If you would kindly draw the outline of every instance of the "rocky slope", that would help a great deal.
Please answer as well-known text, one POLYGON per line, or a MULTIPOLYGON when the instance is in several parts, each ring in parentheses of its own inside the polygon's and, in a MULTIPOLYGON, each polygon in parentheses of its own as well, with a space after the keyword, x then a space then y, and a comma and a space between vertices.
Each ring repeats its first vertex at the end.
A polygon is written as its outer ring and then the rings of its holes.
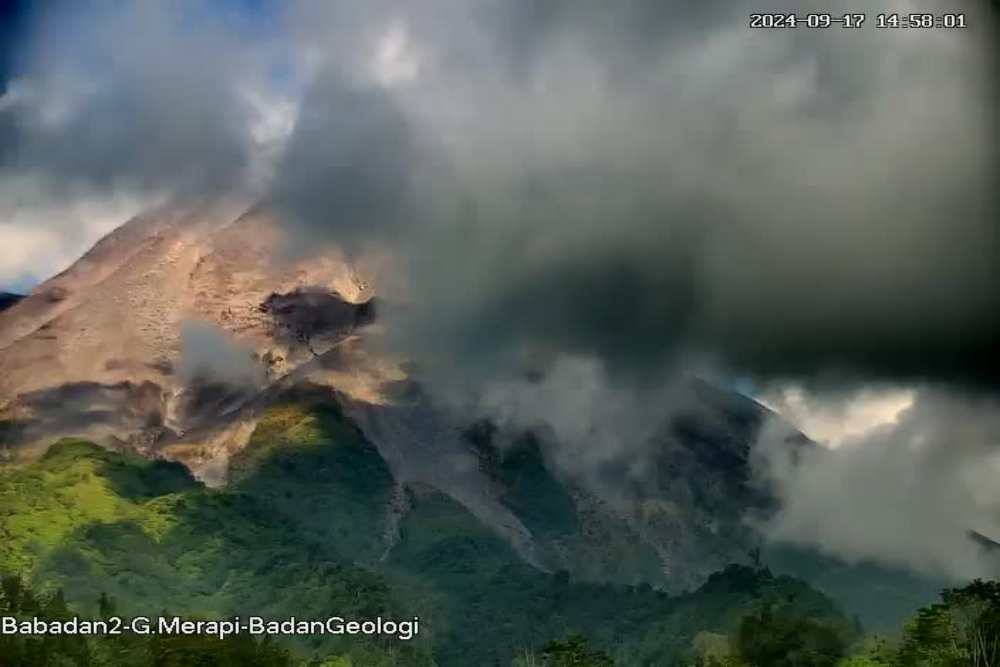
MULTIPOLYGON (((149 615, 164 609, 190 617, 224 618, 260 614, 270 618, 324 618, 328 616, 410 618, 420 616, 421 634, 412 642, 337 636, 283 637, 278 641, 305 657, 349 653, 353 665, 430 666, 509 665, 517 652, 578 632, 614 655, 619 666, 672 664, 697 649, 699 635, 733 635, 743 616, 766 604, 779 605, 788 616, 810 618, 849 640, 857 630, 829 599, 796 579, 774 576, 766 569, 732 566, 712 575, 699 590, 674 597, 652 588, 587 583, 561 574, 549 574, 524 564, 505 541, 446 494, 423 484, 402 485, 408 509, 388 550, 383 548, 377 519, 395 482, 378 453, 334 406, 298 401, 268 411, 247 447, 234 458, 234 482, 223 489, 204 488, 181 465, 108 451, 85 441, 63 440, 51 447, 39 461, 0 474, 0 573, 19 572, 38 590, 62 589, 64 600, 85 617, 99 612, 102 593, 110 596, 118 614, 149 615), (377 647, 392 654, 380 661, 366 652, 377 647)), ((150 660, 125 660, 120 642, 108 663, 88 659, 78 664, 155 664, 150 660)), ((238 660, 218 664, 276 664, 238 660)), ((0 595, 0 610, 12 597, 0 595)))
MULTIPOLYGON (((640 485, 623 469, 610 468, 605 476, 615 493, 604 493, 555 465, 545 442, 528 433, 501 447, 491 423, 467 423, 431 401, 400 364, 367 343, 379 327, 377 295, 369 283, 380 258, 365 256, 350 261, 334 246, 305 258, 285 252, 281 226, 270 211, 236 200, 165 206, 136 217, 99 242, 76 263, 0 314, 0 458, 13 466, 34 460, 59 436, 85 437, 109 448, 180 462, 208 485, 240 484, 256 448, 286 447, 295 453, 308 435, 311 410, 335 409, 374 448, 365 483, 374 486, 364 504, 371 535, 344 541, 355 546, 344 557, 366 561, 389 558, 414 508, 412 489, 425 489, 454 501, 512 549, 524 563, 544 572, 568 571, 579 579, 633 584, 647 582, 671 591, 691 589, 726 564, 741 561, 760 540, 744 522, 747 510, 768 510, 770 498, 750 483, 748 459, 757 430, 770 413, 752 400, 693 381, 680 405, 663 405, 664 424, 649 446, 651 464, 640 485)), ((317 507, 313 527, 319 530, 342 498, 326 497, 322 475, 288 484, 271 501, 317 507)), ((324 474, 340 474, 327 461, 324 474)))
POLYGON ((7 424, 7 455, 11 458, 33 458, 51 438, 67 434, 85 435, 105 444, 144 448, 182 442, 184 432, 210 422, 243 402, 220 399, 220 391, 244 390, 244 400, 313 355, 315 347, 330 344, 323 336, 347 337, 356 322, 354 311, 368 299, 349 265, 332 253, 311 261, 282 261, 274 251, 280 244, 277 228, 267 214, 234 200, 186 206, 170 205, 134 218, 105 238, 67 270, 39 286, 29 296, 0 314, 0 413, 7 424), (184 323, 205 322, 244 346, 262 370, 260 386, 221 388, 212 377, 198 377, 198 368, 185 368, 184 323), (316 309, 307 288, 331 295, 343 312, 317 335, 295 317, 316 309))

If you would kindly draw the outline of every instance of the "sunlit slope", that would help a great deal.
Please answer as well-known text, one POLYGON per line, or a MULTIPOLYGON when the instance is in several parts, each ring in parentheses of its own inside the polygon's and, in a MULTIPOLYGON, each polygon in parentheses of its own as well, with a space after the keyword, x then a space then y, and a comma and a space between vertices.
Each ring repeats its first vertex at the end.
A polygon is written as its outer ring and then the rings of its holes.
POLYGON ((732 632, 741 615, 772 598, 850 633, 849 625, 829 600, 801 583, 742 566, 728 571, 695 593, 674 597, 650 588, 587 583, 565 572, 545 572, 523 561, 505 538, 448 495, 427 485, 394 479, 387 466, 335 404, 302 401, 269 410, 234 465, 234 482, 224 490, 209 489, 193 479, 182 465, 113 452, 83 441, 65 440, 53 445, 40 461, 0 473, 0 570, 22 572, 40 587, 63 586, 69 601, 92 613, 101 592, 110 593, 124 613, 177 613, 216 616, 238 613, 321 618, 330 615, 420 615, 436 659, 440 665, 508 664, 517 650, 580 631, 627 660, 622 664, 644 664, 647 655, 678 655, 689 650, 698 631, 732 632), (469 628, 492 628, 490 633, 471 632, 469 628))

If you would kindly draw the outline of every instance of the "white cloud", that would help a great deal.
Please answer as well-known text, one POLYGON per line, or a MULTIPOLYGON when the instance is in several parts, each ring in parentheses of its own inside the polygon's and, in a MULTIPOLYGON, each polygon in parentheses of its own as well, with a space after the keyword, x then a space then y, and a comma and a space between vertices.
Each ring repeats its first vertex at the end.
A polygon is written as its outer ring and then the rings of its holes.
POLYGON ((67 193, 58 197, 28 178, 0 181, 0 285, 37 283, 45 280, 67 267, 102 237, 155 201, 155 197, 121 193, 101 195, 67 193))
POLYGON ((876 428, 896 424, 902 412, 912 406, 917 392, 911 388, 865 388, 835 397, 816 395, 797 383, 773 389, 756 398, 763 404, 783 416, 814 441, 835 448, 861 438, 876 428))
POLYGON ((0 224, 0 283, 11 283, 15 281, 37 279, 37 271, 51 272, 54 267, 62 263, 62 259, 53 255, 53 248, 59 244, 59 236, 53 230, 42 227, 27 227, 10 224, 0 224))
POLYGON ((377 41, 374 56, 372 62, 372 67, 376 80, 384 85, 389 86, 412 82, 418 77, 420 69, 420 62, 410 38, 406 24, 400 21, 393 21, 377 41))
POLYGON ((291 95, 283 94, 265 86, 249 86, 243 89, 243 95, 252 113, 250 134, 255 146, 250 160, 248 182, 251 190, 263 191, 273 178, 275 164, 290 135, 294 129, 299 110, 299 100, 291 95))
POLYGON ((769 485, 781 500, 781 510, 760 526, 771 539, 812 547, 850 562, 869 561, 904 567, 927 574, 949 576, 957 580, 1000 575, 1000 561, 968 536, 972 529, 992 539, 1000 539, 1000 487, 994 482, 1000 474, 1000 405, 994 399, 968 396, 924 387, 910 396, 911 404, 890 421, 869 428, 838 449, 807 448, 791 453, 786 445, 787 427, 775 419, 765 427, 755 449, 754 467, 757 478, 769 485))

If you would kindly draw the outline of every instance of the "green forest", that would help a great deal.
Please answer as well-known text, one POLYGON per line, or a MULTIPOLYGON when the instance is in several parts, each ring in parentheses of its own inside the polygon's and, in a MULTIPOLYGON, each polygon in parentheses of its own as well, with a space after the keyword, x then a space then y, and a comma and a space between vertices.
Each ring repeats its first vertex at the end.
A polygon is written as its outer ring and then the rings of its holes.
POLYGON ((60 440, 37 463, 0 470, 0 615, 27 619, 148 615, 212 620, 251 614, 272 618, 322 619, 334 615, 352 619, 420 617, 421 633, 411 640, 323 635, 297 637, 124 635, 91 637, 3 635, 0 639, 1 665, 200 665, 449 666, 728 665, 732 666, 993 665, 1000 652, 1000 586, 990 581, 944 592, 939 604, 925 608, 895 634, 874 638, 823 594, 798 579, 775 575, 761 562, 728 566, 692 592, 671 596, 646 584, 635 586, 580 581, 565 572, 545 573, 524 563, 506 543, 459 504, 435 489, 414 484, 405 488, 407 507, 391 549, 385 549, 381 513, 393 492, 391 475, 378 453, 335 405, 287 405, 270 410, 232 466, 232 482, 223 489, 206 488, 180 464, 111 451, 81 440, 60 440))
MULTIPOLYGON (((921 609, 896 638, 857 637, 852 641, 834 625, 775 607, 774 600, 763 600, 757 608, 744 614, 731 635, 701 631, 695 635, 689 648, 670 656, 656 655, 654 646, 636 647, 645 653, 632 659, 613 659, 614 648, 601 648, 579 632, 537 647, 518 650, 509 664, 513 667, 612 667, 616 665, 671 665, 697 667, 819 666, 844 667, 950 667, 995 665, 1000 657, 1000 584, 977 581, 964 588, 944 591, 940 603, 921 609)), ((307 657, 303 652, 269 637, 258 638, 242 635, 220 639, 213 636, 122 635, 97 637, 0 635, 0 664, 12 667, 49 665, 74 666, 171 666, 352 667, 424 666, 438 664, 428 652, 375 643, 359 643, 336 654, 307 657)), ((51 620, 68 619, 76 612, 67 605, 62 589, 39 595, 18 576, 8 575, 0 579, 0 615, 51 620)), ((98 618, 115 614, 115 601, 104 594, 97 600, 98 618)), ((655 645, 655 635, 645 639, 655 645)))

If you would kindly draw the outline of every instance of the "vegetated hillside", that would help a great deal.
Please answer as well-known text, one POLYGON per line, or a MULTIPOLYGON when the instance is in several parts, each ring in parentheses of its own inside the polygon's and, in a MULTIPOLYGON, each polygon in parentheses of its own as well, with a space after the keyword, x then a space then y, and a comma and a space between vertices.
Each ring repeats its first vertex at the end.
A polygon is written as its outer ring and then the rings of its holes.
MULTIPOLYGON (((111 452, 82 441, 65 440, 53 446, 39 462, 0 472, 0 570, 24 573, 40 589, 64 588, 66 601, 87 613, 95 614, 102 591, 112 595, 120 612, 154 614, 161 611, 213 617, 239 613, 322 618, 330 615, 420 617, 422 636, 397 656, 397 664, 423 664, 430 650, 439 665, 509 664, 516 651, 579 631, 629 664, 650 664, 688 652, 698 632, 732 633, 743 614, 766 602, 778 602, 796 613, 817 617, 848 636, 855 630, 830 600, 800 582, 744 566, 727 569, 693 593, 673 597, 646 586, 617 586, 577 581, 566 572, 546 573, 526 564, 503 538, 439 489, 394 480, 385 464, 334 403, 309 408, 296 416, 290 407, 271 411, 234 467, 236 478, 228 490, 212 490, 195 481, 181 465, 111 452)), ((317 638, 296 645, 299 652, 338 653, 360 645, 317 638)))
POLYGON ((507 539, 523 560, 552 570, 565 568, 586 579, 624 583, 646 581, 675 590, 696 586, 713 570, 742 556, 756 539, 742 521, 744 511, 765 501, 747 486, 747 455, 764 409, 750 401, 693 386, 683 406, 663 405, 664 425, 651 449, 653 475, 636 486, 623 465, 605 472, 611 483, 631 487, 614 507, 575 481, 556 477, 544 450, 528 438, 518 450, 501 452, 487 428, 477 430, 434 404, 424 395, 396 397, 385 387, 413 383, 402 362, 370 349, 368 327, 377 315, 376 294, 367 277, 376 258, 346 259, 335 246, 294 262, 282 257, 283 227, 271 211, 224 197, 216 201, 173 203, 145 212, 105 237, 69 269, 39 286, 30 296, 0 315, 0 461, 31 461, 58 437, 83 437, 105 446, 179 460, 210 485, 229 479, 229 463, 248 442, 260 418, 290 387, 320 385, 341 395, 349 414, 397 478, 426 483, 448 494, 507 539), (241 348, 255 379, 250 383, 230 383, 225 378, 193 376, 182 328, 187 321, 200 321, 241 348))
MULTIPOLYGON (((432 667, 431 657, 410 647, 392 647, 370 642, 357 642, 336 655, 325 654, 320 658, 303 659, 300 650, 267 636, 259 637, 244 633, 222 637, 212 634, 134 634, 126 632, 120 634, 77 634, 55 633, 36 634, 10 633, 0 634, 0 657, 6 667, 190 667, 198 666, 215 667, 393 667, 401 666, 432 667)), ((67 603, 63 591, 59 589, 40 591, 18 576, 0 573, 0 615, 22 622, 38 619, 46 623, 84 623, 95 618, 106 618, 119 612, 113 598, 102 594, 99 602, 100 611, 95 615, 82 613, 79 606, 67 603)))
MULTIPOLYGON (((575 580, 624 585, 650 584, 672 593, 693 589, 726 564, 740 561, 763 540, 744 521, 747 511, 769 511, 775 500, 751 482, 750 453, 762 421, 778 417, 744 396, 693 380, 662 406, 663 423, 649 442, 628 443, 645 460, 638 478, 631 460, 609 461, 600 472, 601 490, 561 469, 552 453, 565 445, 524 432, 511 443, 488 422, 472 423, 434 403, 402 361, 369 342, 379 329, 377 283, 366 276, 378 258, 346 258, 335 246, 301 259, 282 257, 283 227, 270 211, 241 202, 221 201, 166 205, 140 215, 105 237, 77 262, 0 315, 0 465, 20 465, 35 459, 58 437, 82 437, 108 448, 182 462, 198 480, 257 498, 274 510, 298 512, 310 537, 354 561, 370 563, 389 558, 416 488, 434 489, 459 506, 510 548, 521 563, 547 572, 568 571, 575 580), (194 373, 183 327, 193 320, 228 344, 201 356, 234 358, 251 379, 240 382, 194 373), (358 444, 331 450, 325 446, 333 440, 358 444)), ((782 551, 779 559, 764 545, 767 561, 806 578, 868 621, 892 626, 930 598, 938 587, 881 570, 848 566, 807 553, 782 551)))

